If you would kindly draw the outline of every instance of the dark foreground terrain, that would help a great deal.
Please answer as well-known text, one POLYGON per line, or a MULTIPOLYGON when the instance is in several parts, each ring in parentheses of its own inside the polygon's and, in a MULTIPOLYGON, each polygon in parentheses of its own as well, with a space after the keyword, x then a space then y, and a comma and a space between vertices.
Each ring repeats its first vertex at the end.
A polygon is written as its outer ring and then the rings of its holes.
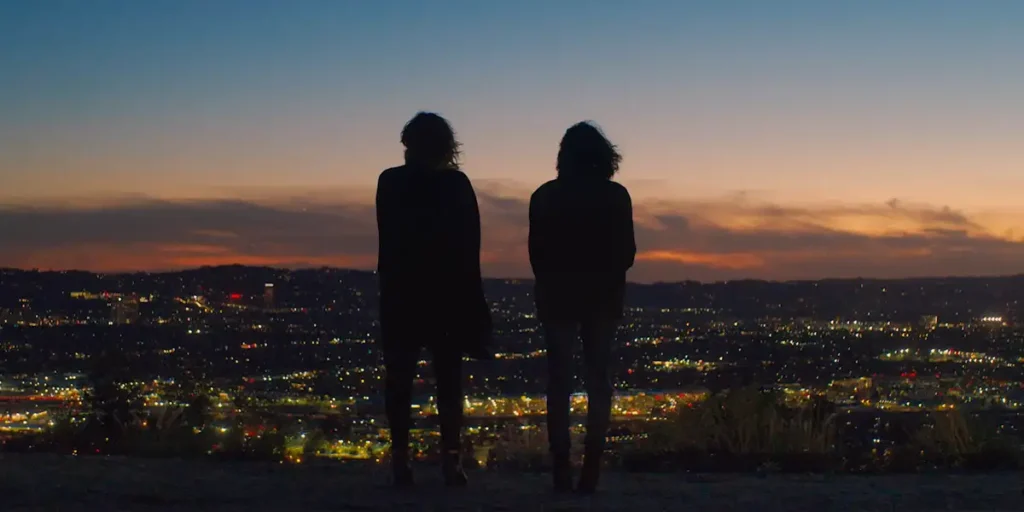
POLYGON ((958 475, 948 474, 881 476, 756 476, 608 473, 603 491, 592 497, 555 497, 549 492, 546 474, 495 471, 471 473, 471 487, 457 491, 442 488, 433 467, 418 467, 419 488, 401 493, 386 486, 387 476, 380 466, 361 464, 318 464, 294 466, 253 463, 232 463, 0 454, 0 509, 5 511, 78 510, 171 511, 202 510, 237 511, 346 510, 614 510, 830 511, 1024 511, 1022 474, 958 475))

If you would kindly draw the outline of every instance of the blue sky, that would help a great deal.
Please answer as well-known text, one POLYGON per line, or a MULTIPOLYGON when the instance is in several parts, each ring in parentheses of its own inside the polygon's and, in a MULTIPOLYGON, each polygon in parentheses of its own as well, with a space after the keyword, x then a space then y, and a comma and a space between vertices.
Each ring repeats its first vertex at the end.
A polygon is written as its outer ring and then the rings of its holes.
MULTIPOLYGON (((1009 0, 969 1, 560 1, 152 0, 0 1, 0 191, 0 202, 66 204, 142 196, 167 200, 218 200, 325 190, 366 195, 380 169, 399 162, 398 131, 418 109, 439 111, 453 122, 464 144, 466 170, 477 183, 520 195, 551 176, 557 141, 565 127, 584 118, 596 120, 626 155, 620 180, 651 205, 680 209, 679 203, 735 201, 736 195, 793 208, 869 205, 880 209, 893 198, 919 207, 962 211, 989 236, 1024 227, 1021 206, 1024 118, 1023 3, 1009 0)), ((842 217, 832 228, 880 234, 891 220, 842 217)), ((736 228, 735 214, 725 215, 716 221, 736 228)))

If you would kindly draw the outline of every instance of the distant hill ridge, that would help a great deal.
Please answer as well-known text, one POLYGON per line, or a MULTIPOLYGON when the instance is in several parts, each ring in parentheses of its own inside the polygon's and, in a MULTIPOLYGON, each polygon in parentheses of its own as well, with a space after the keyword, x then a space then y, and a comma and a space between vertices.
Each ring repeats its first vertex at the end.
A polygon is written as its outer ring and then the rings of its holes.
MULTIPOLYGON (((285 268, 234 264, 230 265, 203 266, 186 269, 155 271, 94 272, 80 269, 52 270, 25 269, 6 267, 0 267, 0 274, 41 274, 115 277, 149 275, 154 276, 192 275, 210 273, 233 272, 243 272, 247 274, 303 274, 323 272, 335 273, 375 275, 376 271, 372 270, 331 267, 285 268)), ((678 281, 658 281, 650 283, 629 283, 634 286, 655 286, 678 285, 699 286, 737 284, 785 284, 794 285, 820 283, 914 283, 969 282, 973 281, 986 282, 997 282, 1009 280, 1024 282, 1024 273, 994 276, 938 276, 891 278, 829 278, 790 280, 742 279, 715 281, 682 280, 678 281)), ((486 281, 533 281, 527 277, 486 277, 486 281)))
MULTIPOLYGON (((627 287, 627 306, 632 308, 689 310, 694 315, 707 315, 720 321, 751 321, 755 319, 840 319, 870 321, 919 322, 923 316, 937 316, 940 322, 969 322, 985 316, 998 316, 1013 324, 1024 322, 1024 275, 993 277, 951 277, 888 279, 826 279, 815 281, 785 281, 741 280, 706 283, 691 281, 646 284, 632 283, 627 287)), ((58 307, 69 294, 76 291, 123 292, 173 297, 187 295, 230 296, 260 304, 267 283, 273 283, 275 302, 313 309, 329 303, 357 304, 365 315, 375 316, 377 279, 374 271, 333 268, 286 269, 232 265, 152 273, 101 274, 84 271, 50 271, 0 270, 0 308, 15 309, 21 299, 31 299, 33 305, 58 307)), ((525 314, 532 310, 532 279, 492 278, 485 280, 486 295, 494 304, 501 303, 525 314)))

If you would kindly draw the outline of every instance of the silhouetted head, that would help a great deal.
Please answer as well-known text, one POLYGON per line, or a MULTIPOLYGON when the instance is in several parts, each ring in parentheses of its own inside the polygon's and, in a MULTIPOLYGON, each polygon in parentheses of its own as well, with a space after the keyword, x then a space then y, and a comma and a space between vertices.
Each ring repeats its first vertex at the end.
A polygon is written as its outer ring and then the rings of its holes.
POLYGON ((460 144, 456 139, 454 131, 446 119, 434 113, 420 112, 407 123, 401 132, 401 141, 405 148, 405 158, 406 164, 422 166, 433 169, 446 168, 458 168, 460 153, 459 149, 460 144))
POLYGON ((617 172, 621 161, 621 157, 616 148, 592 122, 580 122, 569 128, 562 138, 558 154, 556 167, 559 177, 588 176, 609 179, 617 172))

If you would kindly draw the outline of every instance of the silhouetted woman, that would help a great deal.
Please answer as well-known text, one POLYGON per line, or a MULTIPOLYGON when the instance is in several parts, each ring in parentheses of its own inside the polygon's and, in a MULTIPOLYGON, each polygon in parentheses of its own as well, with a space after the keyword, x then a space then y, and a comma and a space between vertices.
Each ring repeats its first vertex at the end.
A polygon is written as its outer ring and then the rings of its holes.
POLYGON ((460 435, 463 409, 461 361, 463 354, 482 357, 491 326, 489 310, 483 295, 480 267, 480 223, 477 199, 468 177, 458 169, 459 145, 447 120, 433 113, 419 113, 405 125, 400 138, 405 148, 405 165, 385 170, 379 177, 376 200, 379 241, 378 267, 382 348, 386 370, 386 409, 392 441, 392 461, 396 485, 405 486, 413 484, 409 447, 412 388, 422 347, 432 352, 442 444, 443 475, 448 485, 464 485, 467 478, 460 465, 460 435))
POLYGON ((633 264, 636 250, 633 229, 631 198, 625 188, 610 180, 618 169, 621 158, 616 149, 597 128, 588 123, 579 123, 569 128, 562 139, 557 159, 557 177, 536 190, 530 201, 529 255, 536 280, 535 300, 547 347, 548 366, 547 415, 550 451, 553 457, 553 478, 556 491, 568 491, 573 487, 570 462, 569 401, 573 386, 573 354, 579 335, 582 339, 588 409, 584 464, 578 486, 581 492, 593 492, 597 486, 606 433, 610 422, 612 391, 609 370, 612 343, 622 316, 626 273, 633 264))

